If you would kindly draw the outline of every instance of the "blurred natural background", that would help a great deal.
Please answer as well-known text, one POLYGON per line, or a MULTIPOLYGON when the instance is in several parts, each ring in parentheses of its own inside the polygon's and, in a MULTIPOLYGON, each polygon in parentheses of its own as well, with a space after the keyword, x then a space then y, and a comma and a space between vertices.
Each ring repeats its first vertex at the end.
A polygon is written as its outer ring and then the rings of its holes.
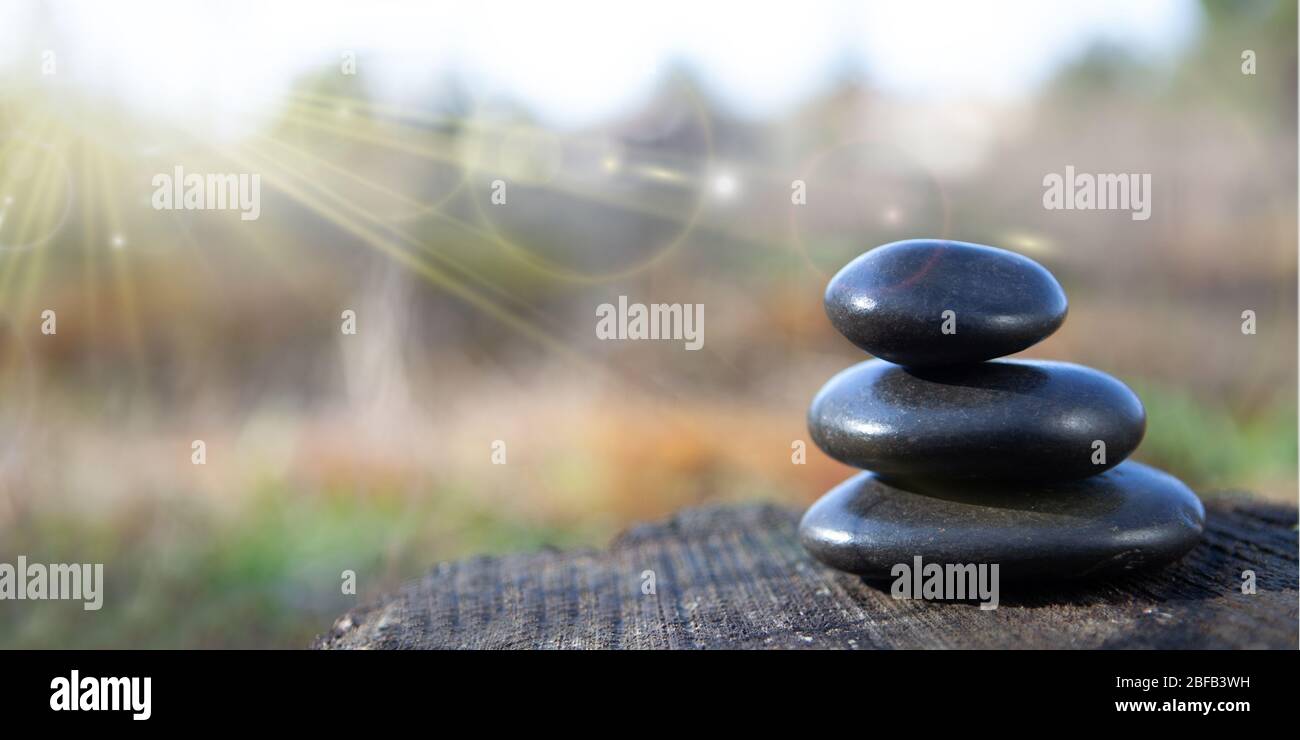
POLYGON ((901 238, 938 236, 998 245, 1033 256, 1058 275, 1072 302, 1065 327, 1026 355, 1090 364, 1126 380, 1146 402, 1150 429, 1136 457, 1184 478, 1206 497, 1244 495, 1294 502, 1297 495, 1296 3, 1273 1, 793 3, 763 8, 728 4, 534 4, 242 3, 1 2, 0 7, 0 562, 104 562, 104 609, 85 613, 78 602, 0 602, 0 645, 11 647, 303 647, 348 607, 450 558, 544 547, 601 546, 624 526, 694 504, 761 499, 802 507, 852 472, 809 447, 805 466, 791 463, 809 400, 826 379, 862 356, 832 330, 820 306, 826 279, 861 250, 901 238), (623 294, 632 302, 705 304, 705 348, 692 353, 674 341, 598 342, 595 307, 623 294), (1042 179, 1072 164, 1078 172, 1152 173, 1152 218, 1134 222, 1127 212, 1045 211, 1042 179), (261 174, 261 218, 244 222, 235 211, 154 211, 151 179, 174 170, 261 174), (358 596, 341 594, 341 571, 356 571, 358 596), (489 201, 495 179, 508 183, 506 206, 489 201), (791 205, 793 180, 807 183, 807 205, 791 205), (43 310, 57 312, 57 334, 41 334, 43 310), (356 311, 357 334, 341 333, 342 311, 356 311), (1257 335, 1242 334, 1242 311, 1257 313, 1257 335), (191 464, 193 440, 206 442, 206 465, 191 464), (1242 51, 1254 51, 1256 74, 1242 74, 1242 51), (505 443, 506 465, 491 464, 496 440, 505 443))

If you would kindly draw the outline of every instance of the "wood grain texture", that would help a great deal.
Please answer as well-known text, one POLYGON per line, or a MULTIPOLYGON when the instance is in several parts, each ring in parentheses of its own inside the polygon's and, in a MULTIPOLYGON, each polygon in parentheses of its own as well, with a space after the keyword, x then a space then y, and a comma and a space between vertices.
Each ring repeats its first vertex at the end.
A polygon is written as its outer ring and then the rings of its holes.
POLYGON ((797 511, 761 505, 684 510, 665 523, 636 526, 620 536, 604 551, 543 552, 442 563, 421 580, 341 617, 313 646, 321 649, 592 648, 1297 648, 1297 510, 1232 499, 1209 504, 1206 531, 1201 543, 1179 563, 1149 574, 1086 586, 1022 593, 1002 593, 1000 608, 982 612, 975 604, 899 600, 853 576, 830 570, 810 558, 796 541, 797 511), (1257 594, 1241 594, 1242 571, 1256 572, 1257 594), (656 574, 656 594, 643 595, 641 574, 648 569, 656 574))

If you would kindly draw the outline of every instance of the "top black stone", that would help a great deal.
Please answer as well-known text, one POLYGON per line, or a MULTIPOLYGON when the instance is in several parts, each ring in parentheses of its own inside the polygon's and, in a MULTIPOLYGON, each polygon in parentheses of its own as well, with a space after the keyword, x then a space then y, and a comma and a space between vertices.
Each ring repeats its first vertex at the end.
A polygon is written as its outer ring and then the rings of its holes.
POLYGON ((904 366, 921 367, 977 362, 1020 352, 1047 337, 1063 323, 1068 307, 1065 293, 1052 274, 1033 260, 1010 251, 970 243, 940 240, 908 240, 877 247, 856 258, 832 277, 825 295, 825 307, 833 326, 856 345, 875 356, 904 366))

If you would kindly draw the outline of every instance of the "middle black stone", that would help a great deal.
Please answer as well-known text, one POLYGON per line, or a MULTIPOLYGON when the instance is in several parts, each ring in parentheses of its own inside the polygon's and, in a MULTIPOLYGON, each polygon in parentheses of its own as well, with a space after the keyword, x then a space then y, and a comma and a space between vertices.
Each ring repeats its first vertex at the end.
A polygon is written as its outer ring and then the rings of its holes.
POLYGON ((836 460, 889 477, 924 479, 991 480, 1066 480, 1092 476, 1116 466, 1135 450, 1145 433, 1145 411, 1139 399, 1126 385, 1107 374, 1075 364, 1048 361, 1002 360, 948 368, 915 369, 873 359, 849 368, 832 378, 815 397, 809 412, 809 429, 816 444, 836 460))

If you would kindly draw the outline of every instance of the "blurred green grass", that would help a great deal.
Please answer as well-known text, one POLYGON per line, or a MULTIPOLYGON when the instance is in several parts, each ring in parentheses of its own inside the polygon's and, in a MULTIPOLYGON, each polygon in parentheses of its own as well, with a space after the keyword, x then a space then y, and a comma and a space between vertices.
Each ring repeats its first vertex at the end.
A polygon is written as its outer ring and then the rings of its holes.
POLYGON ((1137 454, 1144 460, 1176 474, 1199 491, 1206 492, 1221 488, 1244 489, 1275 499, 1294 502, 1296 497, 1297 445, 1296 397, 1281 392, 1268 408, 1252 414, 1236 413, 1227 406, 1193 396, 1174 387, 1150 382, 1133 382, 1132 386, 1148 410, 1148 430, 1137 454))
POLYGON ((0 602, 0 646, 8 648, 152 648, 303 647, 357 601, 416 577, 434 562, 475 552, 493 553, 546 546, 571 547, 596 541, 581 525, 562 529, 514 519, 479 506, 463 492, 443 490, 416 497, 389 493, 359 495, 341 491, 310 495, 268 484, 235 513, 219 514, 196 507, 137 508, 106 519, 35 514, 3 534, 7 563, 24 553, 30 562, 104 562, 105 608, 87 613, 79 602, 0 602), (357 573, 357 596, 342 594, 342 571, 357 573))

